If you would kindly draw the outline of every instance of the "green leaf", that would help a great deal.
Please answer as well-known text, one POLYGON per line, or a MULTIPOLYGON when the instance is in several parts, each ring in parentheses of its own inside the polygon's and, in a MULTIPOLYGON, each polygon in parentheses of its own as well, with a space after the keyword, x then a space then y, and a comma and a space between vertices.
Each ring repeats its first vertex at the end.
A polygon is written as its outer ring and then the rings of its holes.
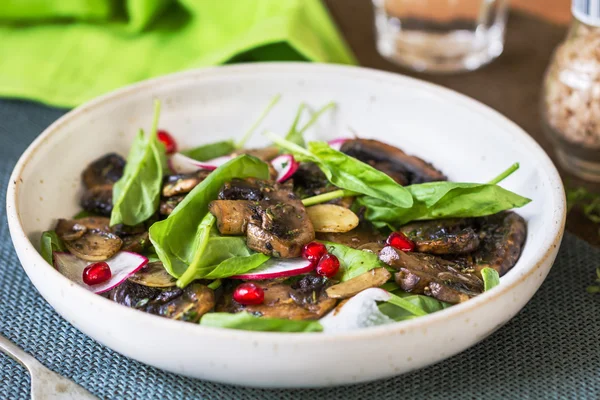
MULTIPOLYGON (((235 178, 246 178, 251 177, 268 180, 269 174, 268 165, 253 156, 242 155, 218 167, 207 178, 194 188, 165 220, 154 223, 150 228, 150 238, 160 259, 169 273, 176 278, 180 278, 192 263, 201 245, 205 232, 205 227, 200 224, 208 212, 208 203, 216 198, 223 184, 235 178)), ((240 237, 211 237, 205 249, 204 256, 195 267, 199 270, 203 267, 218 264, 228 257, 220 259, 223 247, 230 249, 225 253, 233 256, 250 255, 244 240, 240 237), (235 253, 230 253, 235 246, 238 248, 235 253), (222 246, 222 241, 227 241, 226 246, 222 246)))
POLYGON ((248 256, 237 256, 224 260, 219 264, 212 267, 214 269, 204 276, 197 276, 197 279, 203 278, 206 279, 212 279, 225 278, 246 273, 257 268, 270 259, 270 257, 261 253, 255 253, 248 256))
POLYGON ((293 320, 270 318, 258 317, 246 312, 241 312, 236 314, 224 313, 208 313, 203 316, 200 321, 201 325, 207 326, 242 330, 257 331, 280 332, 320 332, 324 329, 318 321, 313 321, 293 320))
POLYGON ((303 127, 299 129, 298 124, 301 116, 304 109, 307 108, 306 104, 302 103, 299 108, 295 117, 293 124, 285 138, 287 140, 297 145, 302 147, 306 147, 306 144, 303 135, 311 126, 315 124, 319 117, 328 110, 334 108, 337 104, 334 102, 330 102, 315 112, 313 114, 310 119, 303 127))
POLYGON ((481 271, 482 278, 484 283, 484 291, 487 291, 491 289, 500 284, 500 278, 498 273, 495 269, 488 267, 484 267, 481 271))
POLYGON ((341 281, 346 281, 362 274, 376 268, 383 267, 387 267, 387 265, 380 261, 377 255, 371 252, 359 250, 340 244, 331 242, 321 242, 324 243, 330 253, 336 256, 340 262, 340 271, 338 276, 341 281))
POLYGON ((427 296, 411 294, 398 289, 396 289, 392 294, 392 301, 380 304, 379 307, 380 311, 395 321, 402 321, 433 313, 452 306, 451 304, 439 301, 433 298, 427 296))
POLYGON ((413 200, 409 192, 384 173, 352 157, 333 149, 326 142, 310 142, 307 150, 276 135, 268 133, 268 137, 281 147, 290 152, 300 161, 307 161, 316 163, 330 182, 337 187, 367 195, 399 207, 407 208, 412 206, 413 200))
POLYGON ((53 252, 62 252, 67 251, 62 241, 58 236, 55 231, 44 231, 41 236, 40 252, 43 258, 51 265, 53 265, 53 252))
POLYGON ((150 218, 156 211, 159 204, 166 158, 165 147, 157 140, 157 128, 160 109, 160 105, 156 101, 153 126, 150 135, 146 138, 142 129, 135 139, 129 153, 123 175, 115 184, 113 188, 113 207, 110 224, 111 226, 122 223, 131 226, 136 225, 150 218))
POLYGON ((208 244, 211 231, 217 219, 210 213, 206 213, 206 214, 200 223, 196 232, 196 236, 194 245, 195 251, 193 259, 186 270, 181 276, 176 283, 178 287, 184 287, 193 281, 198 271, 201 267, 203 262, 205 262, 205 253, 208 244))
POLYGON ((182 151, 182 155, 183 154, 189 157, 198 161, 205 161, 230 154, 236 150, 235 143, 231 140, 226 140, 218 142, 202 145, 192 149, 182 151))
POLYGON ((400 208, 379 199, 364 196, 357 199, 358 205, 366 207, 365 218, 380 228, 388 226, 397 227, 414 220, 427 220, 443 218, 477 217, 491 215, 502 211, 527 205, 531 200, 516 194, 497 185, 491 184, 461 183, 449 182, 429 182, 405 187, 415 200, 411 208, 400 208))

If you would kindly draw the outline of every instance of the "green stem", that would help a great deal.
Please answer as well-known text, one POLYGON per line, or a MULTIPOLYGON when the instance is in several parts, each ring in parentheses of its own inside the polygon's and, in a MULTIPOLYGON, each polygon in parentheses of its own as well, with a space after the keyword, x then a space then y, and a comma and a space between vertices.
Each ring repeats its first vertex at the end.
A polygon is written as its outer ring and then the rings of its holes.
POLYGON ((282 148, 294 154, 295 155, 299 154, 304 156, 313 161, 316 157, 309 151, 294 143, 287 140, 272 132, 265 132, 264 135, 282 148))
POLYGON ((244 148, 244 146, 258 126, 262 123, 273 107, 277 104, 281 97, 281 94, 276 94, 272 99, 268 105, 263 111, 262 113, 256 121, 248 130, 241 139, 236 145, 236 148, 240 149, 244 148))
POLYGON ((304 127, 299 130, 300 135, 301 134, 303 133, 313 125, 323 113, 327 111, 328 109, 336 107, 336 103, 332 101, 328 103, 320 109, 315 112, 312 116, 310 120, 304 125, 304 127))
POLYGON ((156 138, 157 136, 158 128, 158 124, 160 113, 161 105, 159 100, 155 100, 154 105, 154 113, 152 129, 150 133, 150 138, 156 138))
POLYGON ((315 196, 307 198, 302 200, 303 205, 308 207, 314 205, 327 202, 339 198, 351 196, 356 196, 360 194, 349 190, 337 190, 335 191, 329 192, 315 196))
POLYGON ((509 176, 517 170, 519 169, 519 163, 514 163, 514 164, 510 166, 507 170, 502 173, 495 178, 488 182, 488 184, 497 184, 508 177, 509 176))
POLYGON ((207 287, 213 290, 215 290, 220 287, 222 283, 220 279, 217 279, 207 285, 207 287))
POLYGON ((198 245, 192 261, 182 276, 177 280, 176 284, 179 288, 183 288, 193 281, 198 270, 198 266, 201 262, 203 257, 209 240, 210 232, 216 220, 216 219, 209 211, 200 223, 197 243, 198 245))

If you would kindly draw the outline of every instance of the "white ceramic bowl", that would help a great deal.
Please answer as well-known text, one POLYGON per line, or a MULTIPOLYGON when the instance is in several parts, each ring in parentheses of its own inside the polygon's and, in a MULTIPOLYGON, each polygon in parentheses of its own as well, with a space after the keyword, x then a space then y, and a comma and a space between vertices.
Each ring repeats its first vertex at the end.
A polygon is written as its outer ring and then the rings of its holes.
MULTIPOLYGON (((545 278, 555 258, 563 234, 565 217, 564 191, 557 171, 543 150, 515 124, 480 103, 446 89, 395 74, 353 67, 294 63, 271 63, 228 66, 180 73, 126 87, 75 109, 47 128, 24 153, 15 168, 8 188, 7 209, 10 231, 19 259, 33 284, 58 313, 84 333, 120 353, 153 366, 192 377, 243 385, 267 387, 314 387, 367 381, 396 375, 440 361, 470 347, 510 320, 531 298, 545 278), (121 306, 71 283, 44 261, 37 251, 40 233, 52 227, 56 218, 74 215, 78 210, 81 171, 93 159, 113 150, 125 155, 137 130, 150 127, 154 97, 163 102, 160 126, 174 134, 183 147, 230 137, 239 137, 276 92, 284 98, 262 126, 284 134, 300 102, 305 101, 316 107, 334 99, 340 106, 331 116, 324 117, 312 134, 327 139, 350 134, 349 128, 363 136, 385 140, 435 163, 453 180, 485 182, 518 160, 522 168, 502 184, 534 201, 519 211, 528 221, 527 242, 518 264, 502 278, 500 286, 465 303, 425 317, 399 323, 336 335, 261 333, 218 329, 165 319, 121 306)), ((265 144, 264 138, 256 134, 251 145, 265 144)))

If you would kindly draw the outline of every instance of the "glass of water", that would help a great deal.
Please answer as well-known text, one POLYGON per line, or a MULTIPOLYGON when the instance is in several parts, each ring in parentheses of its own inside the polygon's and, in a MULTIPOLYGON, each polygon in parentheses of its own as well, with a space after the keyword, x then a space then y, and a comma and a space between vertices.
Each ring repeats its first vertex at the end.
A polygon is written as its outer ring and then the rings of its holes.
POLYGON ((488 63, 501 54, 503 49, 508 6, 508 0, 372 0, 375 7, 375 21, 377 37, 377 47, 380 54, 393 62, 420 72, 430 72, 447 73, 474 70, 488 63))

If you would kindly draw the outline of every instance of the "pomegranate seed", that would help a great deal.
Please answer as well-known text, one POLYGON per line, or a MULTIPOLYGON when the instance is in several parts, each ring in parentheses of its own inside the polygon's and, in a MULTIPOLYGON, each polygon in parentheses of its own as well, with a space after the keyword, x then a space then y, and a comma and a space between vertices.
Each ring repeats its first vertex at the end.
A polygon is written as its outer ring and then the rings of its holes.
POLYGON ((403 251, 408 252, 414 251, 415 247, 415 243, 407 237, 404 233, 400 232, 392 232, 389 236, 386 241, 387 244, 395 248, 403 251))
POLYGON ((322 276, 330 278, 336 275, 340 268, 340 264, 338 259, 335 255, 329 254, 325 254, 320 260, 317 265, 316 269, 316 273, 322 276))
POLYGON ((264 292, 262 288, 253 283, 243 283, 236 288, 233 294, 233 297, 235 301, 243 305, 256 305, 264 303, 264 292))
POLYGON ((326 246, 324 244, 317 242, 310 242, 303 247, 302 253, 302 257, 314 264, 318 263, 319 261, 327 252, 326 246))
POLYGON ((166 153, 169 154, 175 153, 177 150, 177 145, 175 140, 167 131, 163 130, 159 130, 157 133, 158 140, 164 144, 166 148, 166 153))
POLYGON ((90 285, 95 285, 103 283, 107 281, 111 278, 112 274, 109 265, 105 262, 97 262, 87 266, 83 272, 83 280, 85 284, 90 285))

